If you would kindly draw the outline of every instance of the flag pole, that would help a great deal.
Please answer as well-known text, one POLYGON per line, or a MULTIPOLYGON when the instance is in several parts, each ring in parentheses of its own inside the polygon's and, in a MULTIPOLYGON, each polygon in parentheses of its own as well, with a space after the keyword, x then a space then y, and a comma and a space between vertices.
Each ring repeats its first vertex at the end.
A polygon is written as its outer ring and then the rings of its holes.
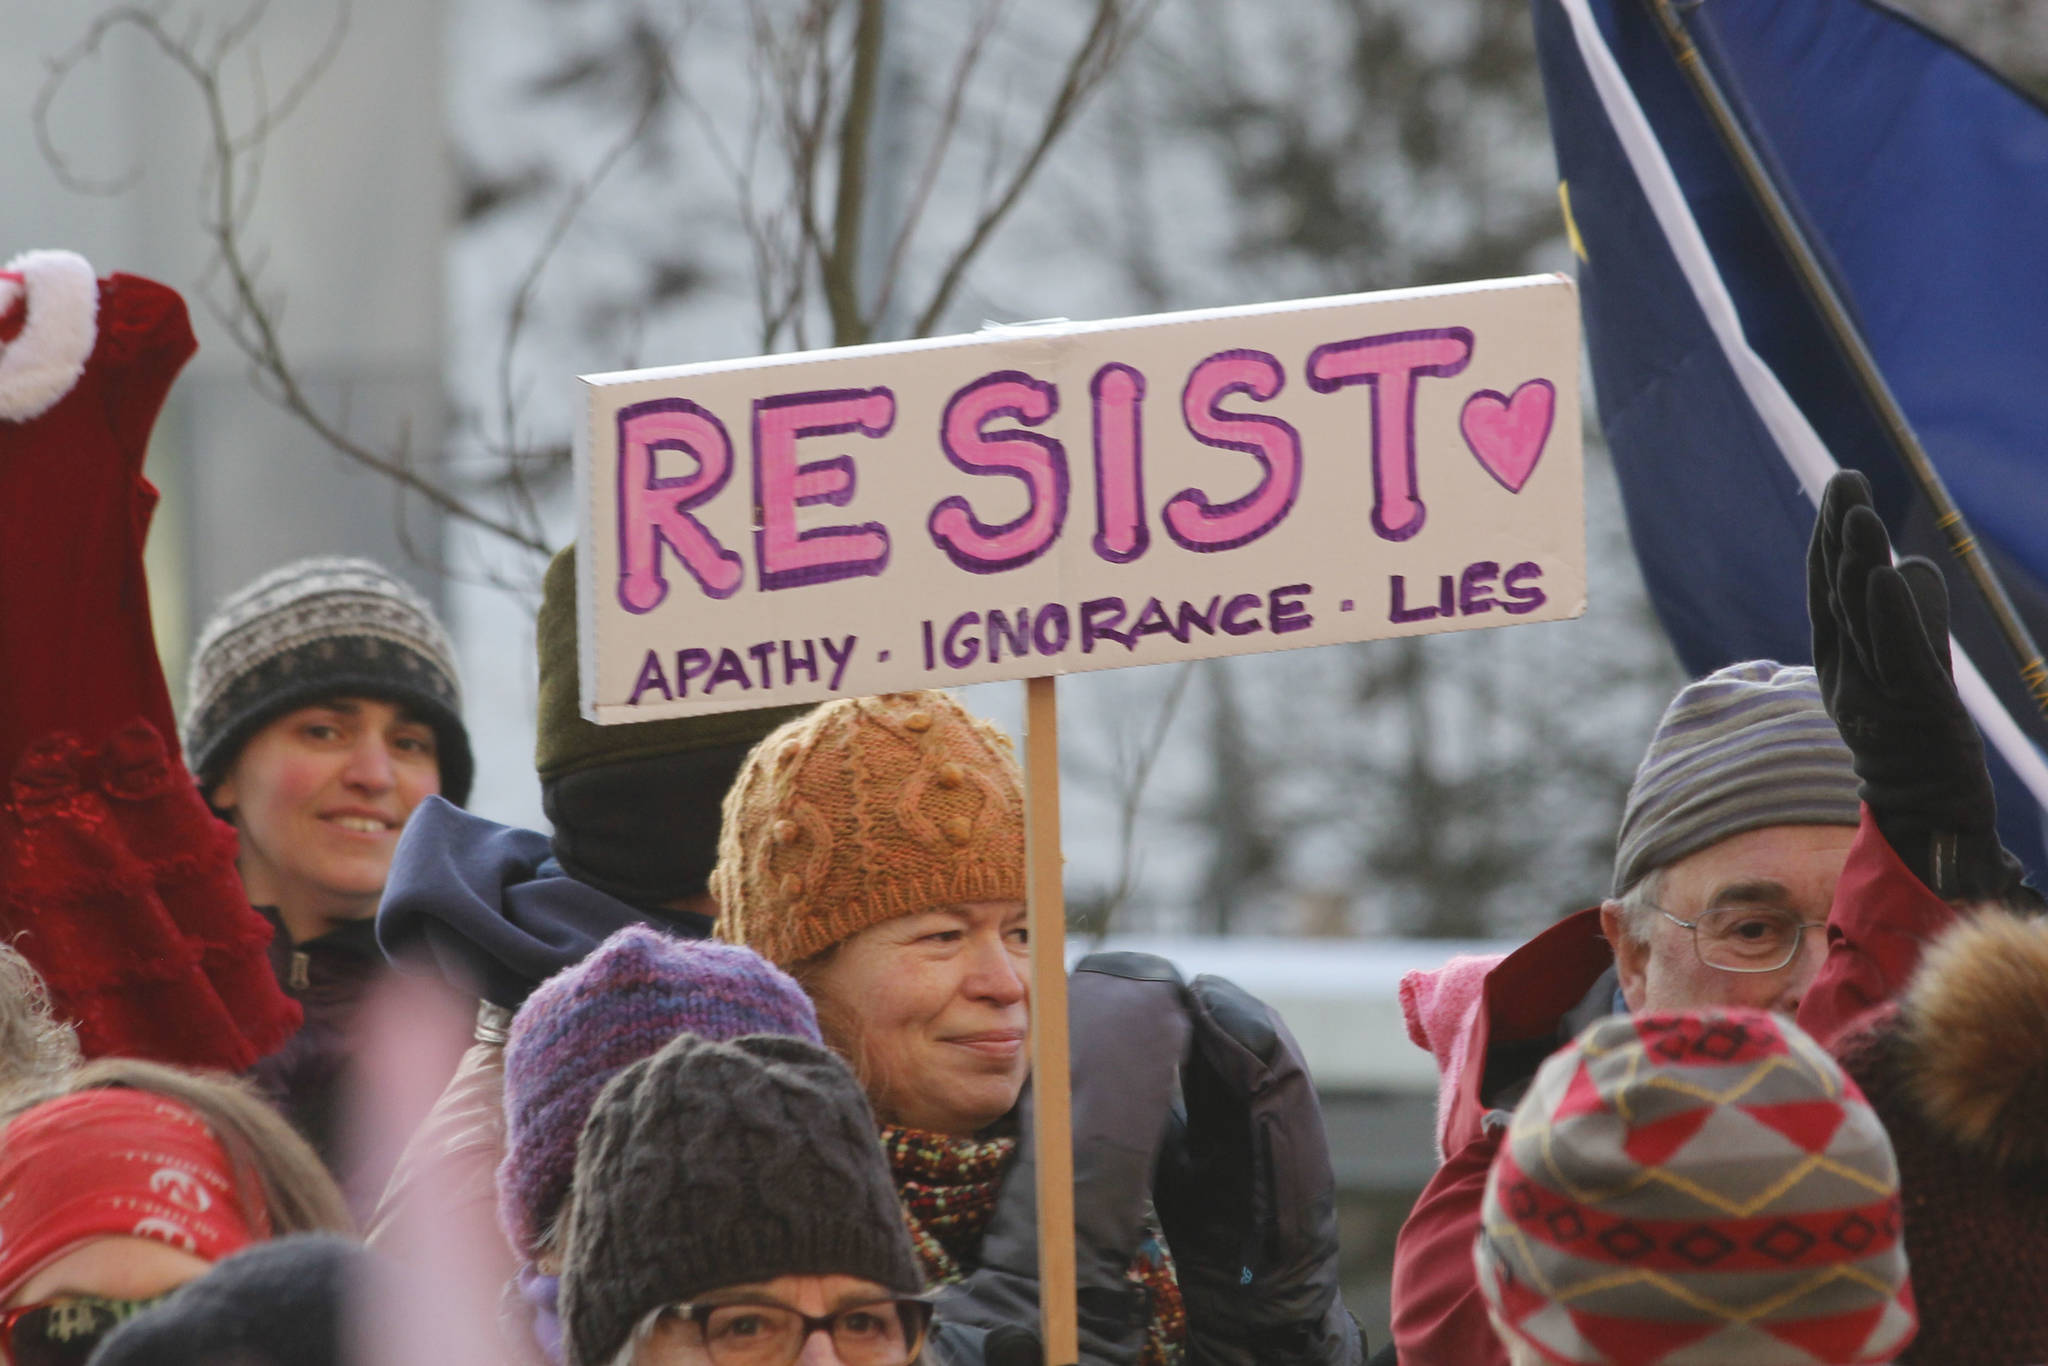
POLYGON ((1686 28, 1672 0, 1645 0, 1678 64, 1740 170, 1751 193, 1910 474, 1935 512, 1935 525, 1989 607, 2037 710, 2048 718, 2048 665, 1926 452, 1834 287, 1686 28))

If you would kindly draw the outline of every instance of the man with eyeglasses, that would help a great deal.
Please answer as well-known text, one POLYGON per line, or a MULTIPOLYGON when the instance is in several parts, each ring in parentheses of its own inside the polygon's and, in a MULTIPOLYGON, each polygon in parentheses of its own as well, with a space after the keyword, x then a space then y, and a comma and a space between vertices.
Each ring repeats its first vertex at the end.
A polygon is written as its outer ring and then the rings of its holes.
POLYGON ((1436 1054, 1441 1076, 1436 1137, 1443 1162, 1399 1235, 1393 1291, 1393 1345, 1402 1366, 1505 1366, 1506 1357, 1487 1320, 1470 1254, 1487 1173, 1511 1112, 1544 1058, 1608 1013, 1753 1006, 1791 1016, 1824 1044, 1857 1015, 1902 989, 1926 940, 1952 918, 1951 902, 2024 898, 2020 868, 2000 846, 1981 743, 1949 675, 1946 599, 1938 570, 1924 561, 1894 562, 1862 476, 1845 473, 1830 483, 1809 553, 1808 584, 1816 670, 1755 660, 1726 667, 1684 687, 1661 718, 1625 802, 1610 899, 1565 919, 1507 957, 1468 957, 1403 980, 1402 1001, 1412 1039, 1436 1054))

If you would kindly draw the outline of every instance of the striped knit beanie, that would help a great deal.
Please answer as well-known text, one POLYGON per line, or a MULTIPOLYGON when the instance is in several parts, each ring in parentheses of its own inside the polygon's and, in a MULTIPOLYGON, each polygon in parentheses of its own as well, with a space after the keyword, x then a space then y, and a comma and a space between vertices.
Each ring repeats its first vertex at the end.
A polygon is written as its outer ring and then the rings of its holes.
POLYGON ((725 800, 719 859, 709 887, 720 908, 717 935, 749 946, 783 967, 798 963, 877 923, 951 904, 1024 898, 1023 782, 1008 738, 941 691, 920 691, 832 701, 768 734, 752 752, 725 800))
POLYGON ((1916 1318, 1902 1233, 1899 1173, 1887 1134, 1861 1093, 1813 1040, 1784 1018, 1758 1011, 1718 1010, 1607 1017, 1543 1063, 1489 1172, 1474 1251, 1480 1289, 1503 1334, 1562 1366, 1833 1366, 1890 1362, 1914 1337, 1916 1318))
POLYGON ((189 762, 205 793, 218 786, 249 739, 268 722, 298 707, 336 697, 361 696, 403 704, 431 726, 436 736, 441 795, 459 806, 466 801, 473 775, 473 757, 460 714, 460 687, 451 641, 429 604, 414 590, 371 561, 344 557, 310 557, 276 568, 224 600, 199 633, 190 664, 182 729, 189 762))
POLYGON ((720 1040, 755 1034, 794 1035, 817 1042, 820 1036, 813 1005, 795 982, 749 949, 707 941, 677 939, 644 926, 629 926, 612 935, 583 961, 553 976, 534 991, 512 1021, 505 1056, 506 1153, 496 1172, 500 1224, 512 1244, 529 1258, 539 1255, 571 1185, 578 1136, 600 1088, 626 1066, 654 1054, 679 1033, 720 1040))
POLYGON ((1758 660, 1729 665, 1683 687, 1663 714, 1630 788, 1618 837, 1612 894, 1619 898, 1646 875, 1737 834, 1778 825, 1858 825, 1858 786, 1849 751, 1824 707, 1813 668, 1758 660))

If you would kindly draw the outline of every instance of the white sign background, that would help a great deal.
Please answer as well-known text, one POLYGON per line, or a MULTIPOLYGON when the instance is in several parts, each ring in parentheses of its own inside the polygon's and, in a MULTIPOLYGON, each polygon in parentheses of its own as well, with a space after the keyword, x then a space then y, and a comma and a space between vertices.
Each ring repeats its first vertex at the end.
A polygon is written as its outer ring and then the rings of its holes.
POLYGON ((1578 616, 1585 600, 1578 308, 1569 279, 1545 277, 1088 323, 999 328, 972 335, 583 377, 589 404, 575 453, 583 515, 579 572, 583 712, 606 723, 1578 616))

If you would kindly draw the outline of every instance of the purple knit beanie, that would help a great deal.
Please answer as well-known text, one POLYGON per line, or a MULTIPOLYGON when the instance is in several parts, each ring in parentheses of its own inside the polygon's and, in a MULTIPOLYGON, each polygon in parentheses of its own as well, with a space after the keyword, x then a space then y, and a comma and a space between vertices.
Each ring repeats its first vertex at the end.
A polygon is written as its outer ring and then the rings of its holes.
POLYGON ((684 1032, 720 1041, 751 1034, 782 1034, 822 1043, 813 1005, 795 981, 750 949, 711 941, 676 939, 645 926, 629 926, 612 935, 584 960, 549 979, 534 991, 512 1021, 505 1056, 506 1155, 497 1169, 499 1222, 513 1245, 529 1258, 535 1257, 571 1186, 578 1139, 593 1102, 606 1082, 632 1063, 652 1055, 684 1032))

